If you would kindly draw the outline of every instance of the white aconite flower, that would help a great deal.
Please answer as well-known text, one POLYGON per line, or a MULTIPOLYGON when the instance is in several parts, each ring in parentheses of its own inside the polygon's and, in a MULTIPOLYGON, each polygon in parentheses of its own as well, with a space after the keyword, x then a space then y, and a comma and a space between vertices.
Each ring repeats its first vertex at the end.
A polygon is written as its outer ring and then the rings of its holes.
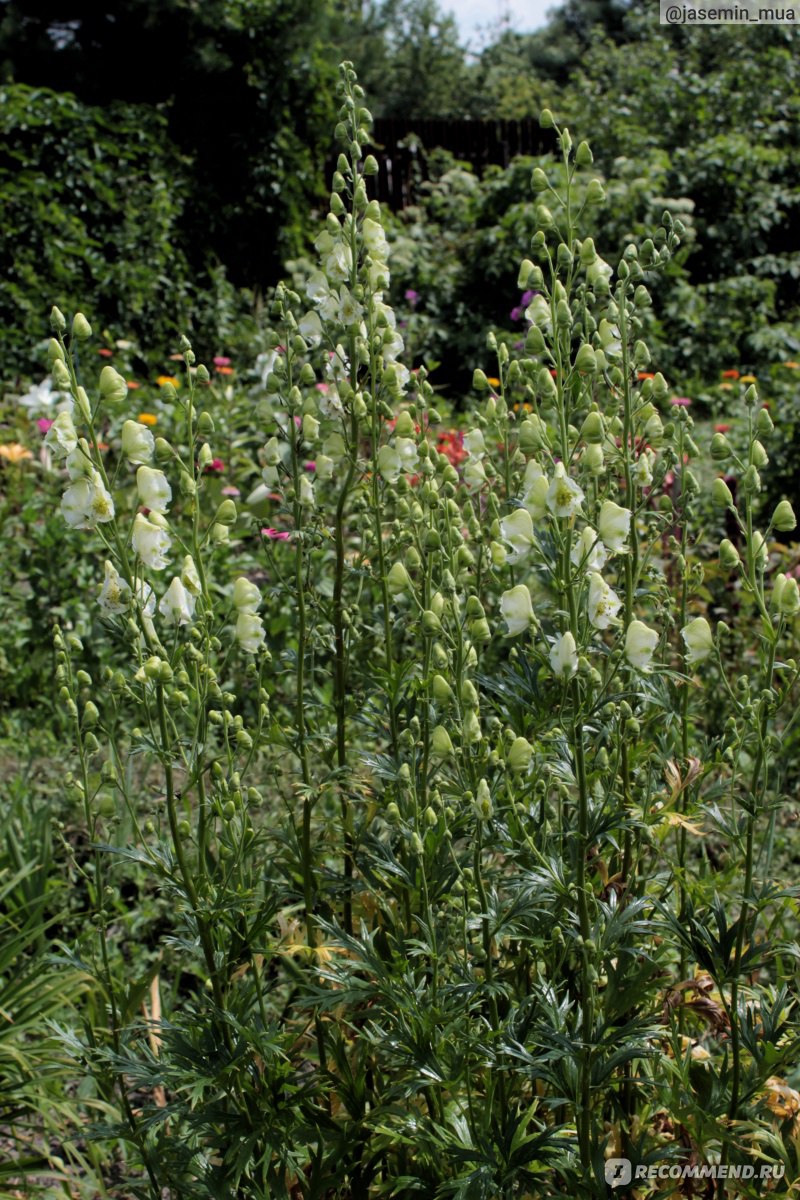
POLYGON ((547 500, 550 484, 549 480, 540 467, 534 462, 529 462, 523 480, 523 495, 522 504, 534 520, 541 520, 545 517, 547 509, 547 500))
POLYGON ((257 653, 265 639, 265 633, 261 618, 252 611, 243 610, 239 612, 237 620, 235 633, 236 639, 246 653, 257 653))
POLYGON ((643 487, 649 487, 653 481, 653 473, 652 468, 654 457, 651 451, 645 450, 639 455, 634 468, 634 479, 638 486, 643 487))
POLYGON ((527 630, 534 618, 531 596, 528 588, 525 584, 520 584, 502 594, 500 602, 500 611, 508 627, 508 636, 515 636, 527 630))
POLYGON ((621 606, 621 602, 616 593, 612 590, 599 573, 592 573, 590 577, 588 604, 590 623, 597 629, 605 629, 616 622, 618 612, 621 606))
POLYGON ((700 663, 709 657, 713 649, 713 636, 711 628, 706 618, 698 617, 688 623, 681 631, 681 635, 687 650, 686 660, 688 664, 700 663))
POLYGON ((571 678, 577 672, 578 664, 578 659, 576 643, 572 633, 568 630, 555 641, 549 652, 549 659, 552 670, 557 677, 571 678))
POLYGON ((584 498, 584 493, 576 482, 568 476, 563 463, 557 463, 554 476, 547 493, 547 506, 556 517, 569 518, 573 517, 581 505, 584 498))
POLYGON ((625 641, 625 654, 630 664, 638 670, 645 671, 649 669, 652 658, 659 639, 658 633, 639 620, 632 620, 627 629, 625 641))
POLYGON ((368 217, 363 220, 361 230, 364 243, 371 256, 385 261, 388 257, 388 245, 384 229, 380 223, 368 217))
POLYGON ((363 315, 363 306, 358 302, 354 298, 347 287, 342 286, 339 291, 338 319, 346 326, 350 326, 360 321, 363 315))
POLYGON ((76 448, 67 455, 66 462, 67 471, 71 480, 76 480, 83 477, 93 477, 96 471, 88 443, 85 438, 80 438, 76 448))
POLYGON ((137 487, 142 504, 153 512, 166 513, 172 497, 172 491, 166 476, 159 470, 143 465, 137 469, 137 487))
POLYGON ((132 544, 135 552, 146 566, 154 570, 162 570, 167 564, 166 556, 171 546, 171 538, 167 530, 150 521, 143 514, 138 513, 134 520, 132 535, 132 544))
POLYGON ((530 548, 534 542, 533 524, 530 513, 524 508, 518 508, 501 520, 500 525, 501 536, 512 549, 512 553, 508 554, 509 563, 516 563, 530 548))
POLYGON ((607 551, 595 530, 590 526, 586 526, 574 543, 571 550, 571 561, 575 565, 589 571, 600 571, 607 561, 607 551))
POLYGON ((327 280, 321 271, 315 270, 310 276, 306 284, 306 294, 313 303, 317 303, 323 301, 330 293, 330 288, 327 280))
POLYGON ((111 615, 119 615, 125 612, 129 606, 131 597, 130 587, 120 576, 113 564, 106 560, 104 564, 104 580, 99 593, 98 601, 102 610, 111 615))
POLYGON ((255 612, 261 603, 261 594, 259 588, 246 577, 242 576, 235 580, 233 594, 233 605, 240 612, 248 611, 255 612))
POLYGON ((541 293, 537 293, 533 298, 525 312, 525 318, 544 332, 550 329, 552 322, 552 315, 550 306, 546 299, 541 293))
POLYGON ((186 555, 184 558, 180 577, 181 581, 188 592, 195 597, 199 596, 201 592, 201 584, 198 572, 194 561, 191 555, 186 555))
POLYGON ((482 462, 479 458, 470 458, 464 466, 463 475, 464 484, 470 491, 474 492, 479 490, 486 484, 487 480, 485 469, 482 462))
POLYGON ((167 591, 159 602, 158 608, 168 625, 184 625, 190 623, 193 619, 195 604, 195 599, 185 588, 180 578, 176 576, 172 580, 167 591))
POLYGON ((379 472, 387 483, 396 483, 400 474, 413 471, 417 465, 419 457, 415 441, 409 438, 397 437, 393 446, 384 446, 379 450, 377 462, 379 472))
POLYGON ((45 439, 45 445, 55 456, 64 456, 75 450, 78 444, 78 438, 72 416, 71 411, 64 410, 58 414, 47 432, 45 439))
POLYGON ((631 516, 630 510, 622 507, 611 501, 607 500, 602 504, 598 523, 598 531, 605 546, 613 552, 622 550, 629 535, 631 516))
POLYGON ((65 492, 61 504, 62 514, 69 525, 75 528, 92 528, 98 524, 111 521, 115 514, 113 499, 105 487, 99 472, 93 471, 91 475, 78 478, 65 492))
POLYGON ((307 476, 302 476, 300 480, 299 497, 298 497, 300 505, 311 508, 315 506, 315 497, 313 484, 307 476))
POLYGON ((149 462, 153 457, 155 446, 154 436, 147 426, 131 420, 126 420, 122 427, 121 440, 121 448, 123 454, 131 464, 143 464, 149 462))
POLYGON ((321 344, 323 334, 322 327, 319 315, 313 311, 309 311, 303 316, 298 325, 299 333, 312 348, 315 348, 321 344))
POLYGON ((480 429, 474 429, 465 434, 463 440, 463 445, 469 455, 477 459, 482 459, 486 452, 486 448, 483 434, 480 429))

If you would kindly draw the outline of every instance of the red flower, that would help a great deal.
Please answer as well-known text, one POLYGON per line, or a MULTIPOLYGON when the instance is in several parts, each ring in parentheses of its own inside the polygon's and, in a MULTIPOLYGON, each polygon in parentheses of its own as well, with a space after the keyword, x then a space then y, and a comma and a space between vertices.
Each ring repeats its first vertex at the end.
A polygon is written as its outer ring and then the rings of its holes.
POLYGON ((112 350, 105 348, 100 348, 96 351, 98 355, 103 358, 112 358, 113 354, 112 350))
POLYGON ((740 378, 740 371, 733 369, 729 370, 726 370, 721 373, 723 379, 729 379, 736 380, 740 378))
POLYGON ((730 431, 732 427, 730 424, 724 423, 714 424, 714 431, 720 433, 726 433, 730 431))
POLYGON ((223 473, 225 469, 225 465, 224 461, 218 458, 215 458, 205 467, 204 474, 219 474, 223 473))

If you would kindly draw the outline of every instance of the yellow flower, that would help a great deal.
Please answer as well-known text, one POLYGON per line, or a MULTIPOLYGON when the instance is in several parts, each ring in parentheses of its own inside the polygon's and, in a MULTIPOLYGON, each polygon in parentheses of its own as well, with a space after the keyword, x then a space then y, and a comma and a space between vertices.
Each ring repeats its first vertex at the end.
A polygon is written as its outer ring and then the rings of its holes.
POLYGON ((740 383, 745 384, 752 384, 757 382, 756 376, 752 375, 741 375, 739 381, 740 383))
POLYGON ((180 387, 180 379, 174 376, 162 375, 156 378, 156 383, 159 387, 163 387, 164 385, 169 384, 176 388, 180 387))
POLYGON ((143 424, 149 426, 156 426, 158 419, 156 415, 146 412, 141 412, 138 417, 138 421, 143 424))
POLYGON ((19 443, 8 443, 6 444, 0 444, 0 457, 1 457, 12 463, 18 463, 26 459, 31 459, 33 456, 31 452, 19 443))
POLYGON ((800 362, 792 361, 786 361, 782 365, 790 369, 800 369, 800 362))
POLYGON ((487 380, 488 384, 492 387, 500 387, 500 380, 496 377, 488 377, 487 380))

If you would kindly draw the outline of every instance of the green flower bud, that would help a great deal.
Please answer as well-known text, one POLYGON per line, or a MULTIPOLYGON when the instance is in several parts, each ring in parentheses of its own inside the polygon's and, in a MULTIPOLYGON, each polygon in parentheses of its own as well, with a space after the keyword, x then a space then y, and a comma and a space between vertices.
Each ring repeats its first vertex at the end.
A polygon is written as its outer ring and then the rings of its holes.
POLYGON ((554 128, 555 124, 553 114, 549 108, 545 108, 541 110, 539 118, 540 127, 544 129, 554 128))
POLYGON ((759 440, 753 442, 751 449, 751 456, 753 464, 758 468, 762 468, 768 465, 769 461, 769 457, 765 448, 759 440))
POLYGON ((216 522, 225 526, 232 526, 237 521, 237 512, 235 503, 229 498, 225 498, 220 505, 215 518, 216 522))
POLYGON ((59 341, 54 338, 50 338, 48 342, 47 357, 48 361, 52 366, 56 361, 65 362, 65 353, 59 341))
POLYGON ((89 729, 97 725, 99 721, 99 712, 96 705, 92 701, 88 701, 84 707, 82 726, 85 729, 89 729))
POLYGON ((53 306, 50 315, 50 322, 51 328, 58 332, 63 333, 66 329, 67 324, 64 316, 58 307, 53 306))
POLYGON ((197 432, 202 437, 207 437, 212 435, 215 431, 214 421, 211 415, 208 411, 203 410, 200 414, 198 420, 197 432))
POLYGON ((446 729, 441 725, 437 725, 434 729, 431 736, 431 743, 434 754, 441 758, 448 758, 453 756, 454 752, 454 748, 450 737, 446 729))
POLYGON ((587 186, 586 195, 586 203, 591 204, 600 203, 604 202, 606 195, 603 187, 601 183, 598 179, 592 179, 587 186))
POLYGON ((760 436, 768 436, 774 431, 774 424, 770 415, 766 408, 761 408, 758 413, 756 421, 756 430, 760 436))
POLYGON ((720 477, 714 479, 712 484, 711 495, 712 503, 716 506, 722 508, 733 507, 733 496, 725 480, 720 477))
POLYGON ((110 365, 106 365, 101 372, 99 380, 99 388, 102 396, 110 401, 119 403, 127 399, 128 392, 126 382, 123 376, 110 365))
POLYGON ((432 691, 435 699, 440 703, 448 703, 452 698, 453 694, 451 686, 441 674, 437 674, 433 676, 432 685, 432 691))
POLYGON ((58 388, 62 390, 68 389, 71 384, 71 379, 67 368, 64 362, 60 359, 56 359, 51 368, 54 380, 58 388))
POLYGON ((730 458, 731 454, 731 448, 728 440, 723 433, 714 433, 711 444, 711 457, 716 461, 723 462, 730 458))
POLYGON ((581 438, 586 442, 590 444, 602 444, 605 439, 606 434, 603 419, 600 413, 595 411, 591 411, 587 415, 581 427, 580 434, 581 438))
POLYGON ((582 373, 589 374, 594 374, 597 370, 597 362, 595 353, 591 346, 585 342, 580 348, 576 357, 575 366, 576 370, 582 373))
POLYGON ((761 482, 759 473, 757 469, 754 465, 750 465, 745 472, 742 481, 742 488, 746 495, 754 495, 761 491, 761 482))
POLYGON ((746 390, 744 398, 746 404, 750 407, 755 406, 758 402, 758 393, 755 385, 750 385, 746 390))
POLYGON ((653 389, 653 395, 658 399, 665 399, 669 393, 669 387, 662 373, 657 371, 652 381, 653 389))
POLYGON ((796 518, 791 503, 784 499, 779 502, 774 511, 772 521, 773 526, 780 532, 790 532, 796 528, 796 518))
POLYGON ((529 287, 528 281, 532 272, 535 270, 534 265, 531 260, 526 258, 522 263, 519 270, 517 282, 517 287, 523 291, 529 287))
POLYGON ((721 565, 728 569, 734 569, 740 564, 740 556, 738 551, 730 540, 725 539, 720 543, 719 556, 721 565))
POLYGON ((423 612, 421 620, 423 633, 427 636, 435 636, 442 632, 442 626, 439 617, 430 608, 423 612))
POLYGON ((488 380, 486 375, 482 369, 476 368, 473 374, 473 388, 478 391, 486 391, 489 387, 488 380))
POLYGON ((72 335, 79 341, 84 341, 89 339, 92 335, 92 329, 87 319, 82 313, 79 312, 74 315, 72 326, 72 335))
POLYGON ((575 158, 576 165, 580 167, 589 166, 593 163, 593 154, 587 141, 584 140, 579 143, 576 153, 575 158))
POLYGON ((396 422, 394 432, 396 436, 407 438, 413 438, 416 434, 416 430, 414 421, 408 410, 403 410, 399 415, 396 422))

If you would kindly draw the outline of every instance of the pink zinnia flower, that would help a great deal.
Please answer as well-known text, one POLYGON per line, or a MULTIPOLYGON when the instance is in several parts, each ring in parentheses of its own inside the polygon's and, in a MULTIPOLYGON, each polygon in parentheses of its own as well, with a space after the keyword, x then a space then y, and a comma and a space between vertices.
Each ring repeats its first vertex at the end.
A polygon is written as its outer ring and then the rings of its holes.
POLYGON ((53 419, 43 418, 39 418, 36 423, 38 428, 42 433, 46 433, 54 423, 53 419))
POLYGON ((221 494, 225 496, 237 497, 240 496, 240 489, 234 486, 226 486, 221 489, 221 494))
POLYGON ((217 367, 226 367, 231 365, 231 359, 227 357, 223 356, 217 356, 213 358, 213 365, 217 367))
POLYGON ((291 534, 287 531, 281 531, 271 527, 261 528, 261 534, 270 540, 285 541, 289 540, 291 534))
POLYGON ((214 458, 206 467, 204 473, 208 474, 211 473, 219 474, 223 473, 225 469, 225 465, 224 461, 218 458, 214 458))
POLYGON ((316 463, 313 461, 306 461, 304 464, 304 469, 308 472, 312 472, 316 471, 316 463))
POLYGON ((685 397, 673 396, 670 401, 671 406, 687 407, 691 406, 692 402, 691 398, 685 397))
POLYGON ((330 389, 328 383, 319 382, 315 384, 316 390, 323 394, 327 394, 330 389))

